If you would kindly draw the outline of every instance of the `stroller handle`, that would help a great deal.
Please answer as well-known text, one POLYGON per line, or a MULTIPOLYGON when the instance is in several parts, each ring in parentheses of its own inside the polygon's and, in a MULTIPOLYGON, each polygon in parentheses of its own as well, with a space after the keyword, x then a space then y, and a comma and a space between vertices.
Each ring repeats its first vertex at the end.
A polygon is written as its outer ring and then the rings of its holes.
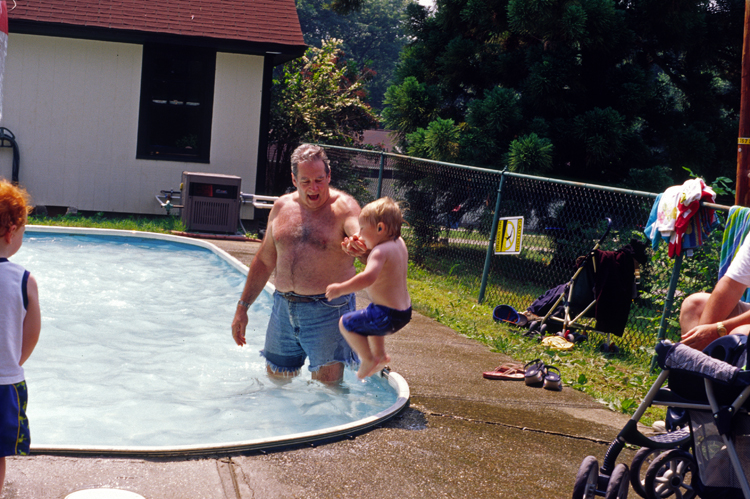
POLYGON ((601 237, 599 240, 596 245, 597 248, 601 245, 608 235, 612 227, 612 222, 611 218, 607 217, 604 218, 607 220, 607 228, 605 232, 601 237))

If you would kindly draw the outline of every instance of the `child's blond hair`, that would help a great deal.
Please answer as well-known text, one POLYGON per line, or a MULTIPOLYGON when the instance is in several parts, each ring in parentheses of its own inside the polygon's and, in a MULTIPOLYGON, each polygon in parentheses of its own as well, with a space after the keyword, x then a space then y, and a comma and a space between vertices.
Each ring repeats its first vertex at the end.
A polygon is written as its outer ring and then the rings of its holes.
POLYGON ((383 197, 373 202, 369 203, 362 208, 359 218, 371 225, 374 226, 382 222, 385 227, 387 235, 396 240, 401 234, 401 227, 404 221, 402 212, 398 204, 389 197, 383 197))
POLYGON ((0 237, 4 235, 14 225, 19 227, 23 225, 26 217, 32 208, 29 203, 30 198, 27 192, 23 189, 12 184, 4 179, 0 178, 0 237))

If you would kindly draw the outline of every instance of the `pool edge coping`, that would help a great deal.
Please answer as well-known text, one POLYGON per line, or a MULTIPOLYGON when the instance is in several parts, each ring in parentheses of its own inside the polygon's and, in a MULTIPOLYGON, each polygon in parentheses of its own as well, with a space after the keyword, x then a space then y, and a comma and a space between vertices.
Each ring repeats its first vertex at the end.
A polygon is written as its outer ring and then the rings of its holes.
MULTIPOLYGON (((397 399, 394 404, 372 416, 348 423, 320 430, 291 434, 283 436, 206 445, 160 446, 156 447, 138 446, 59 446, 55 445, 39 446, 31 445, 31 455, 64 455, 68 456, 85 455, 136 457, 165 457, 198 456, 255 452, 261 452, 344 438, 364 432, 382 424, 399 414, 408 407, 410 399, 410 389, 404 378, 397 373, 383 369, 379 376, 387 378, 389 385, 396 391, 397 399)), ((175 235, 141 231, 36 225, 27 225, 27 231, 31 233, 36 232, 126 237, 161 240, 201 247, 209 250, 226 261, 234 268, 247 275, 248 267, 224 250, 208 241, 175 235)), ((273 294, 275 287, 268 281, 264 287, 273 294)))

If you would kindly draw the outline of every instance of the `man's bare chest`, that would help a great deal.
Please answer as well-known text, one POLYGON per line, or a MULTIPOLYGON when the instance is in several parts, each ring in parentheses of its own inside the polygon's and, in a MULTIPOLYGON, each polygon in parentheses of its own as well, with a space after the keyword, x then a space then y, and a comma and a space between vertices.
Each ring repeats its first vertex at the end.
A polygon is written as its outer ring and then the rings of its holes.
POLYGON ((277 249, 282 252, 289 251, 296 252, 303 249, 323 251, 340 248, 340 244, 344 236, 343 225, 334 214, 328 211, 323 213, 308 213, 293 211, 281 215, 274 221, 273 232, 277 249))

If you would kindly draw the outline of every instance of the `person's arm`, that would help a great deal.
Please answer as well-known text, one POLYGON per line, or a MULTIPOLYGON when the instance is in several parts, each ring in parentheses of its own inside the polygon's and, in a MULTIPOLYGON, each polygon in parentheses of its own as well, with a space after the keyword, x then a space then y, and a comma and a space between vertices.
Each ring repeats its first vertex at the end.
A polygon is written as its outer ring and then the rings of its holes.
POLYGON ((740 326, 750 324, 750 311, 728 319, 727 318, 737 305, 747 286, 726 276, 720 279, 707 301, 700 318, 699 324, 682 335, 681 342, 686 345, 702 351, 708 344, 719 337, 718 328, 718 322, 722 322, 729 333, 740 326))
POLYGON ((342 250, 350 256, 358 259, 361 263, 366 264, 369 252, 363 242, 359 239, 358 234, 360 229, 359 222, 359 216, 361 209, 354 198, 348 198, 348 213, 344 223, 344 230, 346 235, 341 244, 342 250))
POLYGON ((30 356, 34 349, 39 339, 41 327, 41 315, 38 294, 38 288, 37 283, 33 276, 29 275, 27 283, 27 293, 28 301, 26 314, 23 324, 22 350, 19 365, 23 365, 30 356))
POLYGON ((348 280, 342 283, 336 283, 328 285, 326 291, 326 298, 330 300, 346 294, 353 293, 371 286, 376 280, 386 260, 384 252, 376 248, 370 252, 365 269, 360 273, 348 280))
MULTIPOLYGON (((241 301, 252 304, 262 291, 270 278, 276 265, 277 254, 272 231, 273 219, 276 215, 277 208, 275 205, 270 214, 265 235, 258 251, 251 262, 243 291, 240 297, 241 301)), ((232 324, 232 336, 237 345, 242 346, 246 344, 245 334, 248 321, 247 309, 238 303, 232 324)))

